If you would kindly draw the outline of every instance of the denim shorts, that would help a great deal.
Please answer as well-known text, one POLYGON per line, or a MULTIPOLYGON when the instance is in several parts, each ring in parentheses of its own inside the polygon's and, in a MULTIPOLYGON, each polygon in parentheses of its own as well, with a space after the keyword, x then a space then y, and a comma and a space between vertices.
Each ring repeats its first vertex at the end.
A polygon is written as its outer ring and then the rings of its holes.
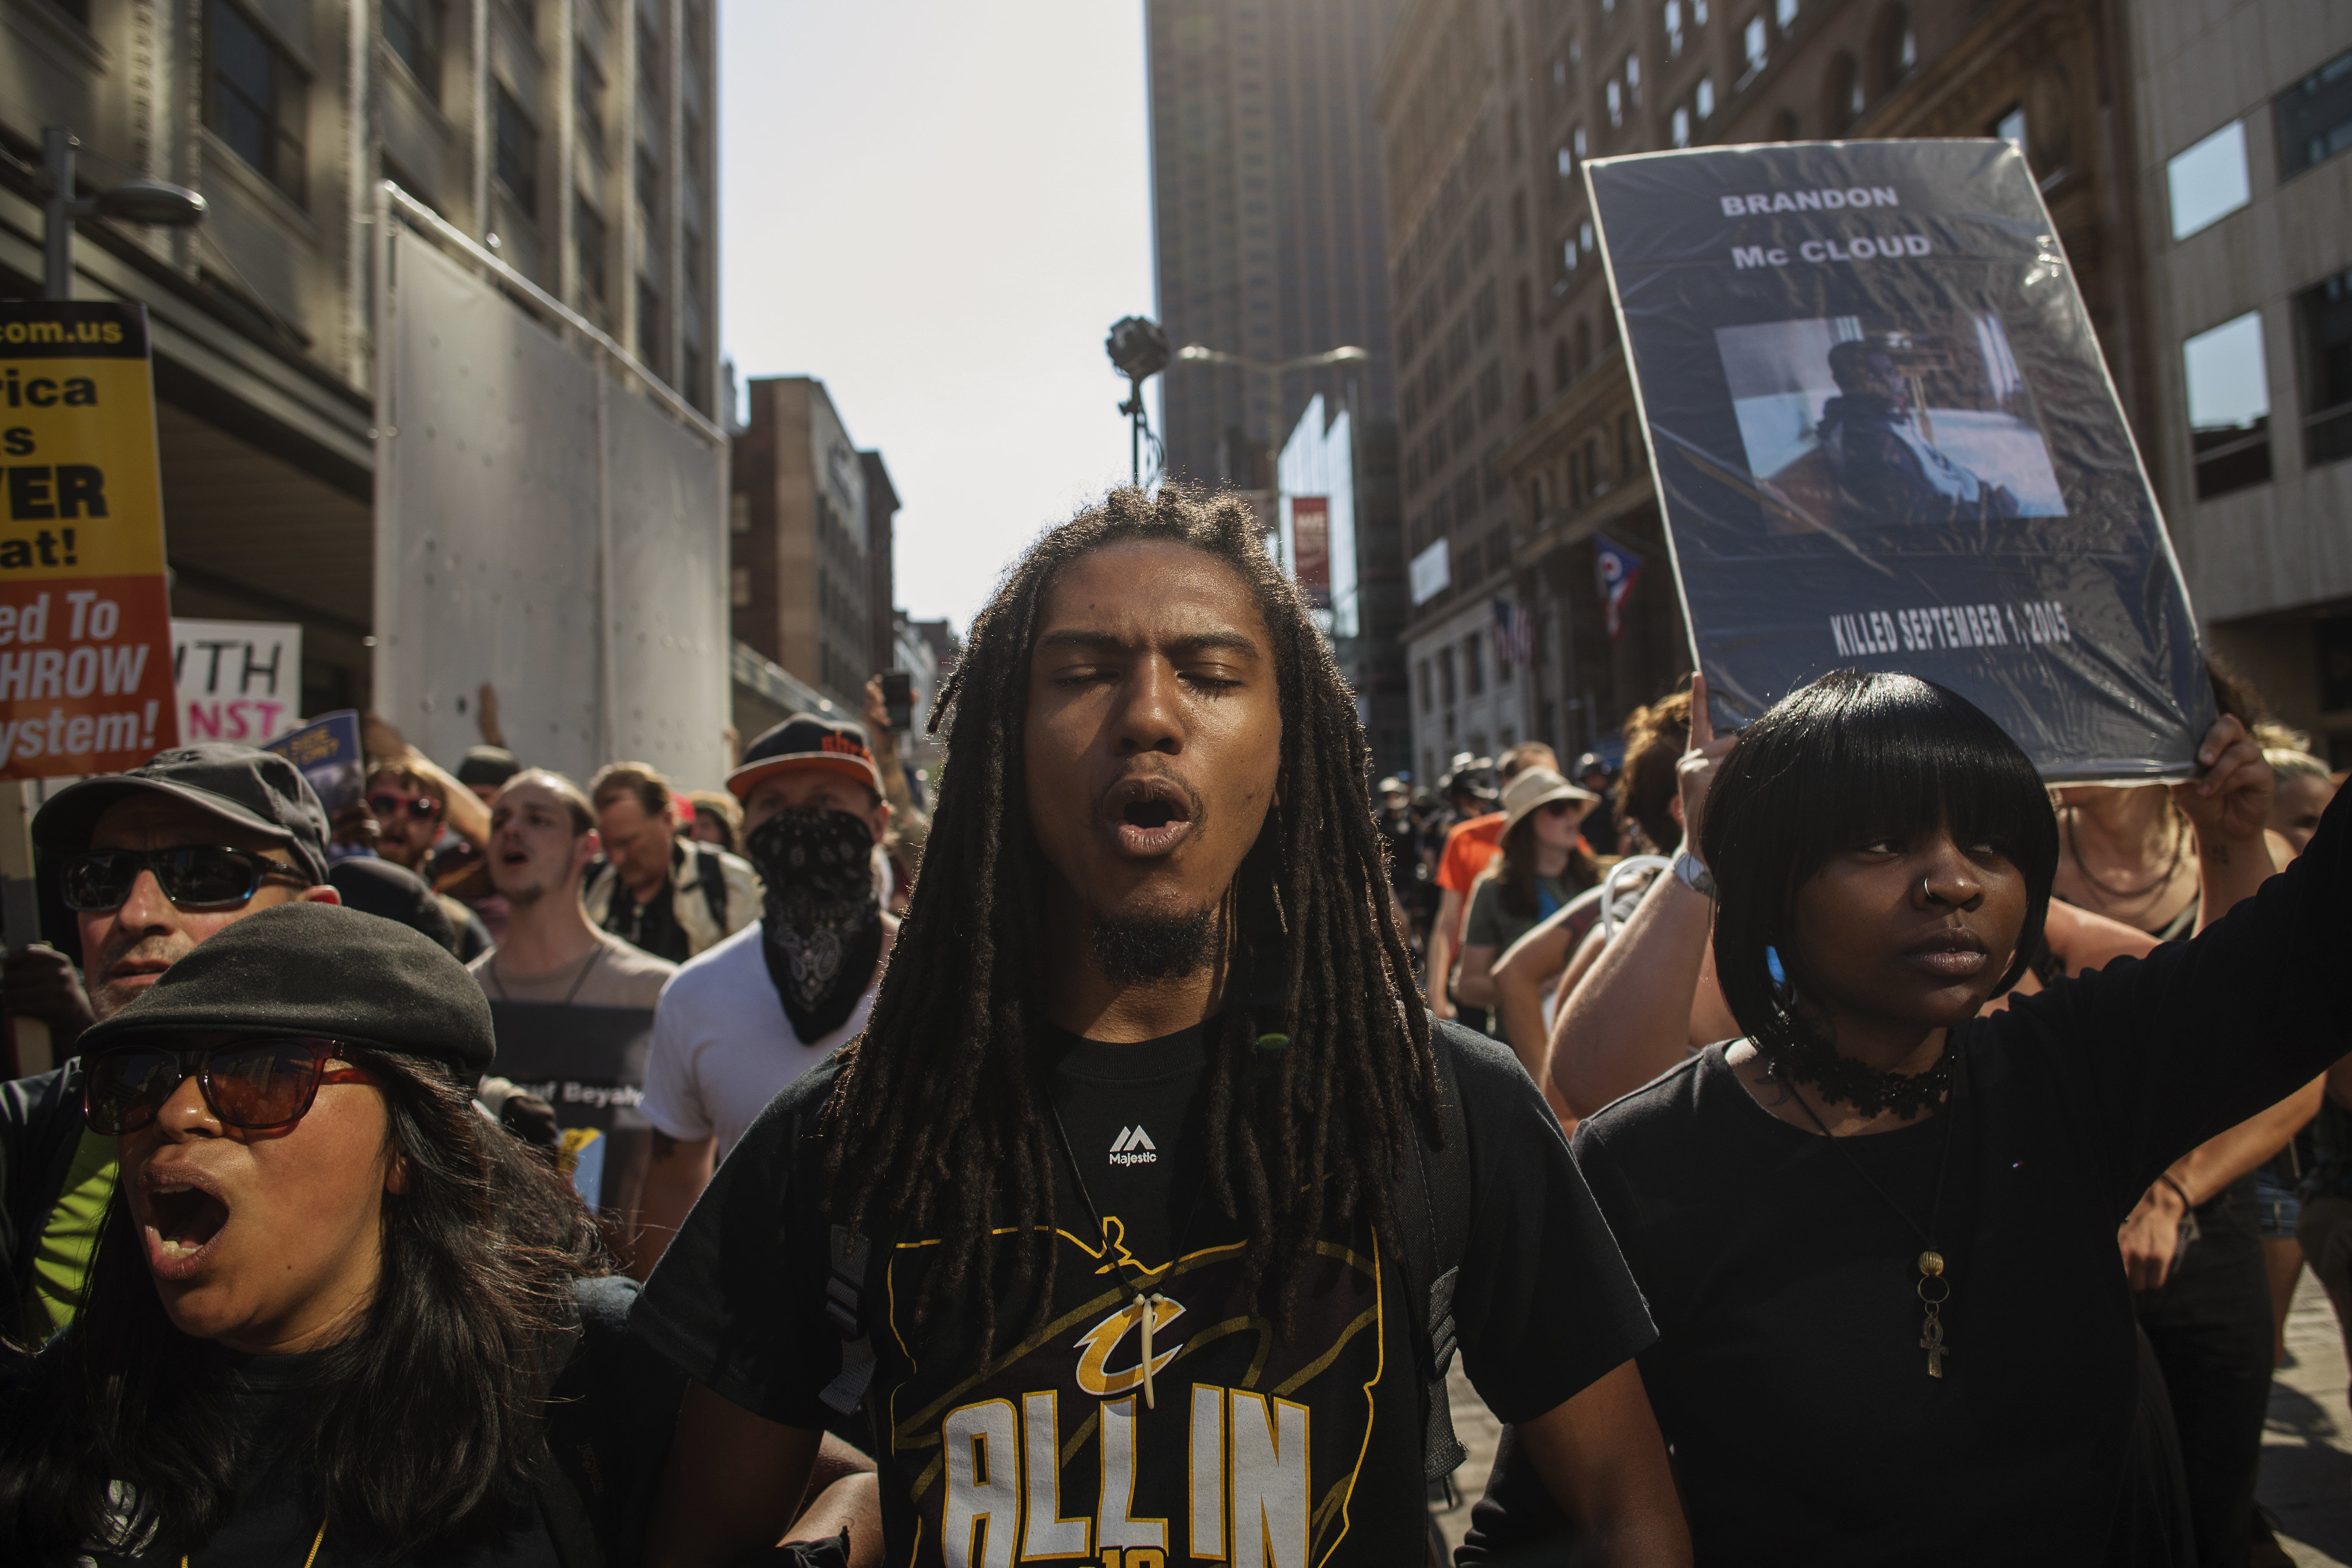
POLYGON ((2267 1167, 2256 1171, 2258 1233, 2265 1239, 2291 1239, 2294 1238, 2301 1218, 2302 1202, 2295 1186, 2278 1180, 2267 1167))

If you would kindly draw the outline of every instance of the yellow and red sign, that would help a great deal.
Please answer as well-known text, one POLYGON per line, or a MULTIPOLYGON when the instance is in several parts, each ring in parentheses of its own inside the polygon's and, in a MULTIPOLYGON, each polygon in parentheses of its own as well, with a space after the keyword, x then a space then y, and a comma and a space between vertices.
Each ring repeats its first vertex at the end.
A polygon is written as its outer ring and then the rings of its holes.
POLYGON ((109 302, 0 301, 0 780, 126 770, 179 742, 148 333, 142 307, 109 302))

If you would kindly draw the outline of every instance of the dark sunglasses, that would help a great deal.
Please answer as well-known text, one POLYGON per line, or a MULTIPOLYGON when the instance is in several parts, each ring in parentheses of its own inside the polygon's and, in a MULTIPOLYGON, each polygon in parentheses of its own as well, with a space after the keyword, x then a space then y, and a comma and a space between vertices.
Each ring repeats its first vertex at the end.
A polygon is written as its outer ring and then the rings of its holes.
POLYGON ((1545 803, 1538 809, 1546 814, 1556 819, 1567 816, 1576 809, 1577 802, 1570 800, 1558 800, 1545 803))
POLYGON ((440 802, 432 797, 424 795, 406 797, 390 794, 376 794, 369 796, 367 803, 371 811, 379 818, 396 817, 403 814, 420 821, 429 820, 438 815, 441 809, 440 802))
POLYGON ((217 846, 183 846, 161 851, 93 850, 72 857, 63 870, 61 894, 68 907, 78 912, 101 912, 120 907, 127 900, 142 871, 152 872, 167 899, 182 908, 234 908, 247 903, 265 881, 276 879, 310 886, 310 879, 294 869, 254 852, 217 846))
POLYGON ((248 1131, 268 1131, 293 1125, 309 1112, 320 1085, 376 1082, 373 1074, 352 1066, 329 1070, 325 1064, 343 1051, 339 1042, 314 1037, 235 1040, 206 1047, 182 1049, 159 1043, 135 1042, 103 1051, 87 1061, 84 1105, 89 1128, 102 1136, 121 1136, 149 1125, 187 1077, 195 1076, 206 1106, 223 1124, 248 1131))

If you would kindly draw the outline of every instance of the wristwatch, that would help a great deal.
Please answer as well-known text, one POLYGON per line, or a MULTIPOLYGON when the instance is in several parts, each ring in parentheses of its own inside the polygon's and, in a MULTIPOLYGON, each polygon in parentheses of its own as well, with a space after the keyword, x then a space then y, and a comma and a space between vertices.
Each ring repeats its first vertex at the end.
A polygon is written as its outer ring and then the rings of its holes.
POLYGON ((1717 896, 1717 883, 1706 865, 1685 848, 1677 852, 1672 863, 1672 873, 1690 889, 1712 900, 1717 896))

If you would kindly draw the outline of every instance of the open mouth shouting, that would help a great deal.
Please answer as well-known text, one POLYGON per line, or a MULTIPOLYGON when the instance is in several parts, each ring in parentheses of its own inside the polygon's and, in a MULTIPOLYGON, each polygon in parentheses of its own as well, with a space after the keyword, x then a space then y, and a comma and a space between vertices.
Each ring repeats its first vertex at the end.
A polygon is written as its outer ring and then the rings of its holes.
POLYGON ((199 1269, 230 1218, 230 1207, 215 1181, 185 1160, 151 1165, 133 1191, 133 1207, 152 1273, 160 1279, 180 1281, 192 1277, 199 1269))
POLYGON ((1202 813, 1199 797, 1181 780, 1169 774, 1156 773, 1127 777, 1113 785, 1104 797, 1101 820, 1110 831, 1118 854, 1130 859, 1155 859, 1171 853, 1194 829, 1202 813))

